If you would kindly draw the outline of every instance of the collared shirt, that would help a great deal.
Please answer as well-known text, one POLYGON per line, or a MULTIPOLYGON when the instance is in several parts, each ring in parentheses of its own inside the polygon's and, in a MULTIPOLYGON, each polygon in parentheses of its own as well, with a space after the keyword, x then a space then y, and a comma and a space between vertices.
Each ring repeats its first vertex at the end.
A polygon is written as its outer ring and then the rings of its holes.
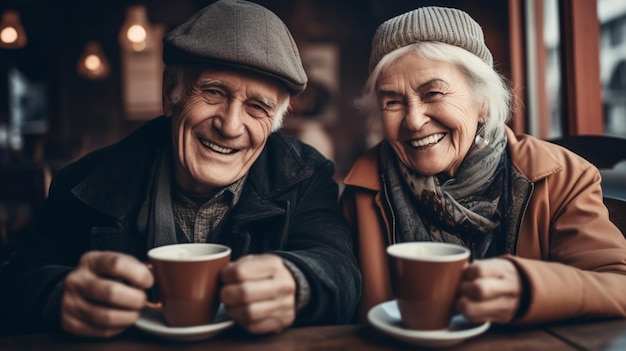
MULTIPOLYGON (((221 228, 231 210, 237 203, 241 195, 246 176, 226 187, 220 189, 214 194, 204 197, 198 197, 183 191, 177 186, 172 187, 172 204, 175 220, 181 228, 189 242, 202 243, 207 242, 219 235, 221 228)), ((293 275, 297 285, 296 311, 307 305, 310 299, 310 286, 303 273, 296 265, 287 260, 283 260, 286 267, 293 275)))
POLYGON ((207 197, 198 197, 184 191, 178 187, 173 187, 172 192, 172 196, 173 210, 176 223, 179 225, 189 242, 202 243, 208 242, 213 238, 217 237, 226 218, 239 199, 245 182, 246 175, 239 180, 227 186, 220 189, 215 193, 207 197))

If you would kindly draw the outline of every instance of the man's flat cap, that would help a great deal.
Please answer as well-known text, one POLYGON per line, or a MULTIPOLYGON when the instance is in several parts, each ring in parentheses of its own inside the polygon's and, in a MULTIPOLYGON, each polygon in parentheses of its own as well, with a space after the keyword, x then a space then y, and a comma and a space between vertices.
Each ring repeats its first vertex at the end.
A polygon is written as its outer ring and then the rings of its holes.
POLYGON ((283 21, 271 11, 257 4, 241 0, 220 0, 204 8, 164 36, 163 61, 168 66, 182 64, 201 64, 227 66, 251 71, 275 78, 284 83, 294 95, 306 89, 307 79, 295 41, 283 21))

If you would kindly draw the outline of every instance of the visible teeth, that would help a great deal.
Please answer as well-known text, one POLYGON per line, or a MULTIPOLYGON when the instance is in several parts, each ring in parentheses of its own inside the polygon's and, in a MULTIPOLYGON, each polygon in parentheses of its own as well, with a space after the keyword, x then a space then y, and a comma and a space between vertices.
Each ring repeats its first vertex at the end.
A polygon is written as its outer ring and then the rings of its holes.
POLYGON ((437 133, 421 139, 417 140, 412 140, 410 144, 414 147, 422 147, 430 144, 434 144, 441 140, 445 135, 445 133, 437 133))
POLYGON ((235 152, 236 150, 234 149, 222 147, 218 145, 202 139, 200 139, 200 143, 206 147, 216 152, 224 154, 230 154, 235 152))

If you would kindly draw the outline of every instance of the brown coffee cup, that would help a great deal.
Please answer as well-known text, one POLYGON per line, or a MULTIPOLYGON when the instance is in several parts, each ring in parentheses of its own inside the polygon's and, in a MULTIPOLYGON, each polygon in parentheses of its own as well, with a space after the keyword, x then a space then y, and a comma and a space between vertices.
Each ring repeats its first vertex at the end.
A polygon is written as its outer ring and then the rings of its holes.
POLYGON ((228 246, 206 243, 187 243, 162 246, 148 250, 148 265, 153 272, 158 295, 158 303, 149 303, 148 307, 162 310, 166 323, 173 327, 184 327, 208 324, 214 320, 219 304, 220 271, 230 262, 231 250, 228 246))
POLYGON ((390 272, 393 292, 396 298, 403 324, 407 329, 424 330, 432 330, 445 329, 449 324, 453 311, 453 305, 464 267, 469 260, 470 250, 460 245, 434 242, 410 242, 392 245, 386 248, 390 264, 390 272))

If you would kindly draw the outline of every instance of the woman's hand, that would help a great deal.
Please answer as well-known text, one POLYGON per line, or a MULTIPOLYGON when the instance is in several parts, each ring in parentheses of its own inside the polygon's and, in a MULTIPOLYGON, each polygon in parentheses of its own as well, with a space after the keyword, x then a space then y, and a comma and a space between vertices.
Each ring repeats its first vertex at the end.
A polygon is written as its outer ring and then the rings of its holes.
POLYGON ((154 282, 153 276, 146 266, 132 256, 114 252, 103 252, 91 251, 82 256, 76 269, 69 273, 64 282, 64 288, 61 306, 61 327, 68 333, 81 336, 106 338, 121 333, 138 319, 140 310, 145 306, 147 297, 144 290, 152 286, 154 282))
POLYGON ((249 332, 259 334, 272 332, 277 333, 290 326, 295 321, 295 301, 296 283, 291 273, 286 267, 279 256, 269 254, 245 256, 224 268, 221 275, 224 286, 221 291, 221 300, 224 304, 229 315, 240 325, 249 332))
POLYGON ((459 289, 459 295, 456 305, 457 311, 465 316, 469 321, 477 323, 490 322, 501 324, 511 322, 516 315, 520 306, 523 292, 523 286, 519 272, 513 263, 508 260, 499 258, 477 260, 470 264, 465 269, 459 289))

